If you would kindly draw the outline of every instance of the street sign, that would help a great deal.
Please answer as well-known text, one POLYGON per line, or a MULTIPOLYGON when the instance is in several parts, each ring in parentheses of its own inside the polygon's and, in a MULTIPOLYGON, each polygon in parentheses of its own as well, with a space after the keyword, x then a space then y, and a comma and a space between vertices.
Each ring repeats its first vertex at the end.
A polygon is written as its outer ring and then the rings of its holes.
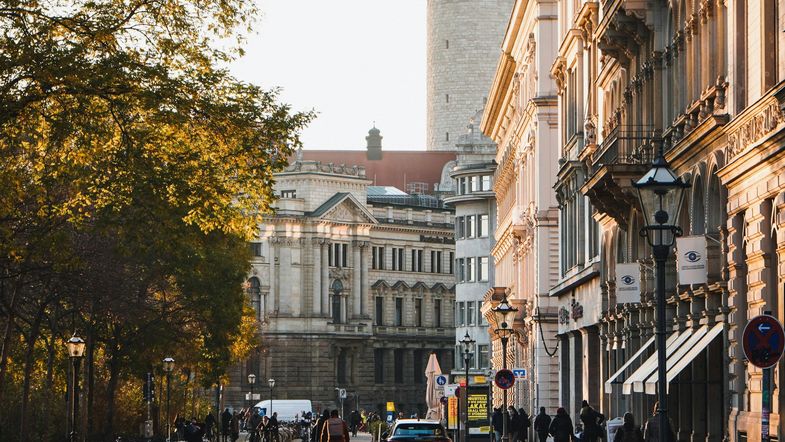
POLYGON ((443 375, 438 375, 436 378, 436 385, 439 386, 443 386, 447 384, 447 377, 443 375))
POLYGON ((503 390, 509 389, 514 385, 515 381, 515 376, 511 370, 505 369, 500 369, 496 374, 495 379, 495 383, 497 387, 503 390))
POLYGON ((523 368, 513 368, 512 371, 516 378, 519 379, 526 379, 527 377, 527 370, 523 368))
POLYGON ((445 386, 445 396, 450 397, 456 396, 455 395, 456 391, 459 386, 458 384, 448 384, 446 385, 445 386))
POLYGON ((772 316, 768 315, 759 315, 750 320, 744 330, 742 338, 745 357, 755 366, 761 368, 769 368, 774 366, 781 358, 785 349, 785 332, 782 326, 778 320, 772 316))
POLYGON ((339 398, 341 399, 345 399, 347 398, 347 394, 346 389, 342 388, 339 388, 339 398))

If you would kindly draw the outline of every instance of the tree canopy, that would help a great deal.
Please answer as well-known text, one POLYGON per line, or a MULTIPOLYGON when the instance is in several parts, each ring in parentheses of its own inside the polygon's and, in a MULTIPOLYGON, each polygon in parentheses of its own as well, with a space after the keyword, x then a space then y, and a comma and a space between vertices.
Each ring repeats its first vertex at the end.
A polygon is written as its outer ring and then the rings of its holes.
POLYGON ((141 405, 135 397, 130 409, 125 394, 137 390, 143 372, 155 369, 163 356, 173 356, 206 386, 219 381, 229 364, 241 358, 253 345, 253 315, 242 287, 249 267, 247 244, 271 206, 273 173, 281 169, 299 142, 299 133, 314 114, 295 112, 278 100, 277 92, 235 80, 224 66, 242 53, 243 36, 252 29, 259 11, 251 0, 0 0, 0 301, 2 340, 0 359, 0 398, 19 406, 0 417, 0 440, 43 440, 60 438, 62 426, 43 423, 45 419, 63 423, 66 368, 63 340, 77 331, 88 341, 85 376, 85 406, 94 418, 86 424, 90 439, 114 440, 114 433, 135 430, 141 405))

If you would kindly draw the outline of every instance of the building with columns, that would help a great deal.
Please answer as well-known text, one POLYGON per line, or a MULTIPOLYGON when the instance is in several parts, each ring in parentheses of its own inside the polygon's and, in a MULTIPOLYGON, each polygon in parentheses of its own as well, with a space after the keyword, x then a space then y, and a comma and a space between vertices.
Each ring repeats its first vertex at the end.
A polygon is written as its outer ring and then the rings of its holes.
MULTIPOLYGON (((251 389, 245 378, 252 372, 266 385, 266 378, 276 378, 275 399, 311 399, 316 409, 338 407, 337 388, 347 389, 347 411, 355 407, 382 411, 389 400, 405 413, 424 412, 425 384, 424 370, 430 353, 435 351, 444 370, 452 368, 454 339, 453 212, 432 195, 409 195, 393 187, 373 186, 364 168, 303 159, 300 153, 286 170, 275 175, 276 211, 259 229, 259 237, 251 245, 253 255, 247 288, 250 300, 259 318, 261 346, 242 367, 237 367, 227 388, 227 403, 244 407, 243 395, 251 389)), ((257 388, 265 400, 267 388, 257 388)))
MULTIPOLYGON (((497 327, 491 311, 506 290, 510 303, 520 309, 514 325, 516 332, 508 343, 507 366, 527 369, 527 378, 516 383, 511 400, 513 404, 531 411, 543 406, 552 410, 558 405, 558 361, 555 356, 556 342, 556 306, 548 292, 558 279, 558 204, 553 190, 558 166, 558 119, 555 81, 548 75, 557 47, 557 2, 549 0, 515 2, 501 51, 481 126, 484 133, 497 143, 494 183, 498 217, 494 245, 491 251, 495 265, 495 286, 486 293, 483 313, 490 322, 493 345, 493 368, 502 368, 502 344, 492 330, 497 327)), ((494 394, 497 407, 501 403, 500 394, 494 394)))

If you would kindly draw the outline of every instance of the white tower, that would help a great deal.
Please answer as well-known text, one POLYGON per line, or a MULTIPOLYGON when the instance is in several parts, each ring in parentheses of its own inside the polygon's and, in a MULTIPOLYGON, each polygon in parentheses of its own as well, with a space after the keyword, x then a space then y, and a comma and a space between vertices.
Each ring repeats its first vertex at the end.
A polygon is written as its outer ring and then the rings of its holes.
POLYGON ((500 52, 500 46, 513 6, 514 0, 427 0, 427 137, 426 144, 428 150, 454 150, 459 136, 466 133, 466 120, 482 108, 490 89, 500 52))

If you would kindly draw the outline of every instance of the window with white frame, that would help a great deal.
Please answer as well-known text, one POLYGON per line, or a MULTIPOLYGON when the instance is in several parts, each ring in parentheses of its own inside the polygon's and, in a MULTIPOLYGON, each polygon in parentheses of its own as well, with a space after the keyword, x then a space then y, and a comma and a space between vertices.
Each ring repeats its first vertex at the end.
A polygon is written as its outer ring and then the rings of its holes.
POLYGON ((490 367, 489 362, 489 345, 485 344, 481 344, 477 346, 478 351, 477 352, 478 355, 476 363, 477 363, 477 368, 481 369, 490 367))
POLYGON ((465 226, 466 233, 466 237, 469 238, 475 238, 476 236, 476 217, 473 215, 471 215, 466 217, 466 228, 465 226))
POLYGON ((460 239, 464 238, 465 234, 465 218, 463 217, 456 217, 455 229, 456 233, 456 239, 460 239))
POLYGON ((459 326, 463 326, 466 324, 465 307, 465 303, 463 302, 458 302, 457 304, 458 308, 456 321, 456 325, 459 326))
POLYGON ((483 175, 481 178, 481 189, 484 191, 488 191, 492 190, 491 187, 492 186, 491 181, 491 176, 489 175, 483 175))
POLYGON ((475 282, 475 258, 471 257, 466 257, 465 280, 468 282, 475 282))
POLYGON ((457 281, 460 282, 464 282, 465 280, 465 269, 464 258, 458 258, 456 263, 457 271, 457 281))
POLYGON ((473 301, 468 301, 466 304, 466 309, 467 325, 471 326, 475 325, 475 302, 473 301))
POLYGON ((489 233, 489 214, 482 214, 478 216, 478 237, 483 238, 488 237, 489 233))
POLYGON ((478 281, 483 282, 487 282, 489 277, 489 257, 478 257, 478 281))

